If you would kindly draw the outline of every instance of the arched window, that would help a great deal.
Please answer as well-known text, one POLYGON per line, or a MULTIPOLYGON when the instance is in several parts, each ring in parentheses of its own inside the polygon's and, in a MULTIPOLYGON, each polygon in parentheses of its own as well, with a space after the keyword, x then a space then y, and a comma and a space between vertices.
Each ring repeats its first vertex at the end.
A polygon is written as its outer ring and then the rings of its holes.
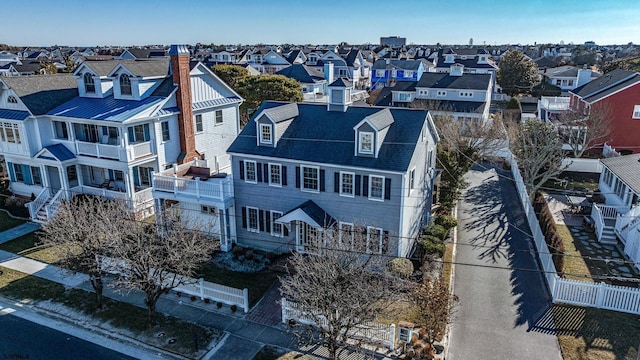
POLYGON ((132 93, 131 83, 130 76, 126 74, 122 74, 120 77, 120 89, 121 95, 131 95, 132 93))
POLYGON ((8 95, 7 102, 10 104, 17 104, 18 102, 16 98, 12 95, 10 95, 9 97, 8 95))
POLYGON ((91 73, 86 73, 83 75, 83 79, 85 87, 85 92, 88 93, 95 93, 95 86, 93 77, 91 73))

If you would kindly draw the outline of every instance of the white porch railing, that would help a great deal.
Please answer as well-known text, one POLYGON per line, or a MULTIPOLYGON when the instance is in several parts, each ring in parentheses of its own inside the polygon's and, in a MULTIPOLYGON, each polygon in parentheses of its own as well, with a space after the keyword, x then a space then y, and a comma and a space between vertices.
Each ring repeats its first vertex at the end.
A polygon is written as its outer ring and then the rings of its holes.
POLYGON ((48 205, 45 206, 46 213, 47 219, 51 219, 62 202, 64 190, 60 189, 55 195, 48 205))
POLYGON ((134 193, 134 204, 135 206, 143 204, 153 200, 152 188, 147 188, 140 191, 134 193))
MULTIPOLYGON (((368 322, 360 326, 356 326, 354 330, 348 333, 348 336, 354 339, 365 339, 372 343, 382 343, 390 350, 395 350, 396 328, 395 324, 388 325, 374 322, 368 322)), ((300 305, 292 301, 281 298, 282 322, 286 323, 290 320, 294 320, 300 323, 308 325, 327 327, 327 321, 320 316, 322 324, 318 324, 308 316, 308 310, 303 309, 300 305)))
POLYGON ((592 207, 591 216, 594 221, 595 232, 596 236, 597 239, 601 239, 604 229, 605 225, 605 221, 599 206, 602 204, 593 204, 592 207))
POLYGON ((101 196, 110 199, 128 200, 128 196, 126 192, 120 192, 116 191, 108 190, 104 188, 100 188, 92 187, 84 185, 81 185, 70 189, 70 191, 73 196, 82 194, 86 194, 96 196, 101 196))
POLYGON ((627 212, 618 216, 616 220, 615 226, 615 230, 618 235, 622 240, 624 244, 628 238, 631 231, 637 228, 640 223, 640 205, 636 205, 627 212))
POLYGON ((188 179, 175 176, 173 177, 153 174, 153 191, 168 192, 178 195, 183 195, 194 196, 197 198, 204 198, 218 200, 224 200, 233 196, 232 180, 230 175, 223 178, 210 178, 206 181, 202 181, 197 179, 188 179))
POLYGON ((36 219, 37 214, 51 196, 51 189, 47 187, 42 190, 34 200, 26 204, 28 208, 31 219, 36 219))
POLYGON ((127 147, 129 156, 127 160, 133 160, 145 156, 151 155, 155 153, 153 143, 150 141, 141 143, 133 144, 127 147))
POLYGON ((76 153, 80 155, 85 155, 92 156, 100 158, 105 158, 122 160, 123 159, 121 155, 123 154, 124 148, 120 146, 88 142, 79 141, 75 141, 76 153))
POLYGON ((540 105, 543 109, 557 111, 563 111, 568 110, 569 106, 569 97, 547 97, 543 96, 540 101, 540 105))

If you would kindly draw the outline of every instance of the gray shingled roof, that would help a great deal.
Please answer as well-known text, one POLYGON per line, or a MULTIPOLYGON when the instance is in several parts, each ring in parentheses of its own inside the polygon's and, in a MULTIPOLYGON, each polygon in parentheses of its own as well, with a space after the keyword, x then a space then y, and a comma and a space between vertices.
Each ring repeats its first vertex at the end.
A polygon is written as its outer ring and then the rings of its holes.
POLYGON ((619 88, 622 83, 623 87, 629 85, 629 84, 640 80, 639 74, 635 72, 620 69, 616 69, 575 89, 569 91, 585 99, 597 95, 593 100, 596 100, 610 93, 612 88, 619 88))
POLYGON ((124 65, 129 70, 136 76, 143 77, 153 77, 166 76, 169 72, 169 58, 156 58, 158 59, 138 60, 107 60, 93 61, 89 60, 82 63, 87 66, 99 76, 107 76, 120 64, 124 65))
POLYGON ((19 96, 21 100, 34 115, 41 115, 46 113, 57 106, 77 96, 78 96, 77 83, 76 79, 69 74, 56 74, 54 75, 24 76, 12 77, 3 77, 2 81, 14 91, 19 96))
POLYGON ((352 82, 345 78, 338 78, 338 79, 333 82, 334 83, 329 84, 330 87, 353 87, 353 86, 352 82))
POLYGON ((640 174, 640 154, 633 154, 624 156, 601 159, 601 162, 626 184, 636 193, 640 193, 640 176, 637 175, 640 174))
MULTIPOLYGON (((355 136, 354 127, 366 117, 374 114, 385 108, 368 106, 364 107, 350 106, 345 112, 337 111, 327 111, 327 104, 298 103, 299 115, 292 120, 278 142, 277 147, 256 146, 256 126, 246 126, 228 149, 229 153, 261 156, 277 158, 382 170, 403 172, 407 171, 413 154, 420 140, 420 134, 427 115, 427 110, 399 108, 388 109, 395 121, 389 126, 377 158, 354 156, 355 136)), ((282 105, 287 103, 268 101, 263 103, 256 113, 282 105)))
POLYGON ((295 80, 301 83, 313 83, 318 82, 324 80, 323 74, 319 68, 310 67, 305 65, 299 64, 293 64, 275 73, 277 74, 285 76, 295 80))
POLYGON ((392 115, 389 109, 385 108, 373 114, 366 117, 366 118, 377 130, 381 130, 393 124, 394 120, 392 115))
POLYGON ((378 60, 374 62, 373 67, 374 70, 379 69, 385 69, 389 67, 393 69, 409 70, 416 71, 418 70, 421 64, 423 64, 423 60, 419 59, 420 60, 389 60, 389 64, 387 64, 387 60, 378 60))
POLYGON ((299 115, 298 107, 296 103, 293 103, 268 109, 264 111, 273 121, 277 123, 291 119, 299 115))
POLYGON ((425 72, 421 77, 417 84, 414 86, 417 88, 427 88, 450 89, 460 89, 483 90, 487 90, 491 81, 491 74, 468 74, 466 73, 461 76, 450 76, 449 73, 437 73, 425 72))

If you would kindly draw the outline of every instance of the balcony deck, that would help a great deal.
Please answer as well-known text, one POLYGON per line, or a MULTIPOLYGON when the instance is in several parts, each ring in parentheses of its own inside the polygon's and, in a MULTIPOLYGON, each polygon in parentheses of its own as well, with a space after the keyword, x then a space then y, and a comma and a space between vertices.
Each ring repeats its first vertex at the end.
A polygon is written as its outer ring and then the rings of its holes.
POLYGON ((153 189, 154 197, 168 199, 188 201, 221 202, 225 202, 233 198, 232 175, 209 168, 207 162, 202 160, 193 160, 195 161, 180 165, 160 173, 153 175, 153 189))

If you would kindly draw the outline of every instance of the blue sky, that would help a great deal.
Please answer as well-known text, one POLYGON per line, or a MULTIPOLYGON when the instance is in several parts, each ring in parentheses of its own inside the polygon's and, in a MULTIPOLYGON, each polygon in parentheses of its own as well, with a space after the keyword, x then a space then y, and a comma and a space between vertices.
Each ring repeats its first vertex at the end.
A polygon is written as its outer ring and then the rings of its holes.
POLYGON ((344 41, 355 44, 379 42, 380 36, 396 35, 407 38, 407 43, 424 44, 467 44, 472 37, 475 44, 537 43, 582 43, 590 40, 600 44, 613 44, 640 43, 640 3, 636 0, 494 0, 487 1, 447 0, 362 1, 354 0, 332 0, 316 1, 294 0, 171 0, 56 0, 28 0, 24 1, 4 1, 0 42, 15 45, 48 45, 59 44, 80 46, 166 44, 180 43, 251 44, 259 43, 334 44, 344 41))

